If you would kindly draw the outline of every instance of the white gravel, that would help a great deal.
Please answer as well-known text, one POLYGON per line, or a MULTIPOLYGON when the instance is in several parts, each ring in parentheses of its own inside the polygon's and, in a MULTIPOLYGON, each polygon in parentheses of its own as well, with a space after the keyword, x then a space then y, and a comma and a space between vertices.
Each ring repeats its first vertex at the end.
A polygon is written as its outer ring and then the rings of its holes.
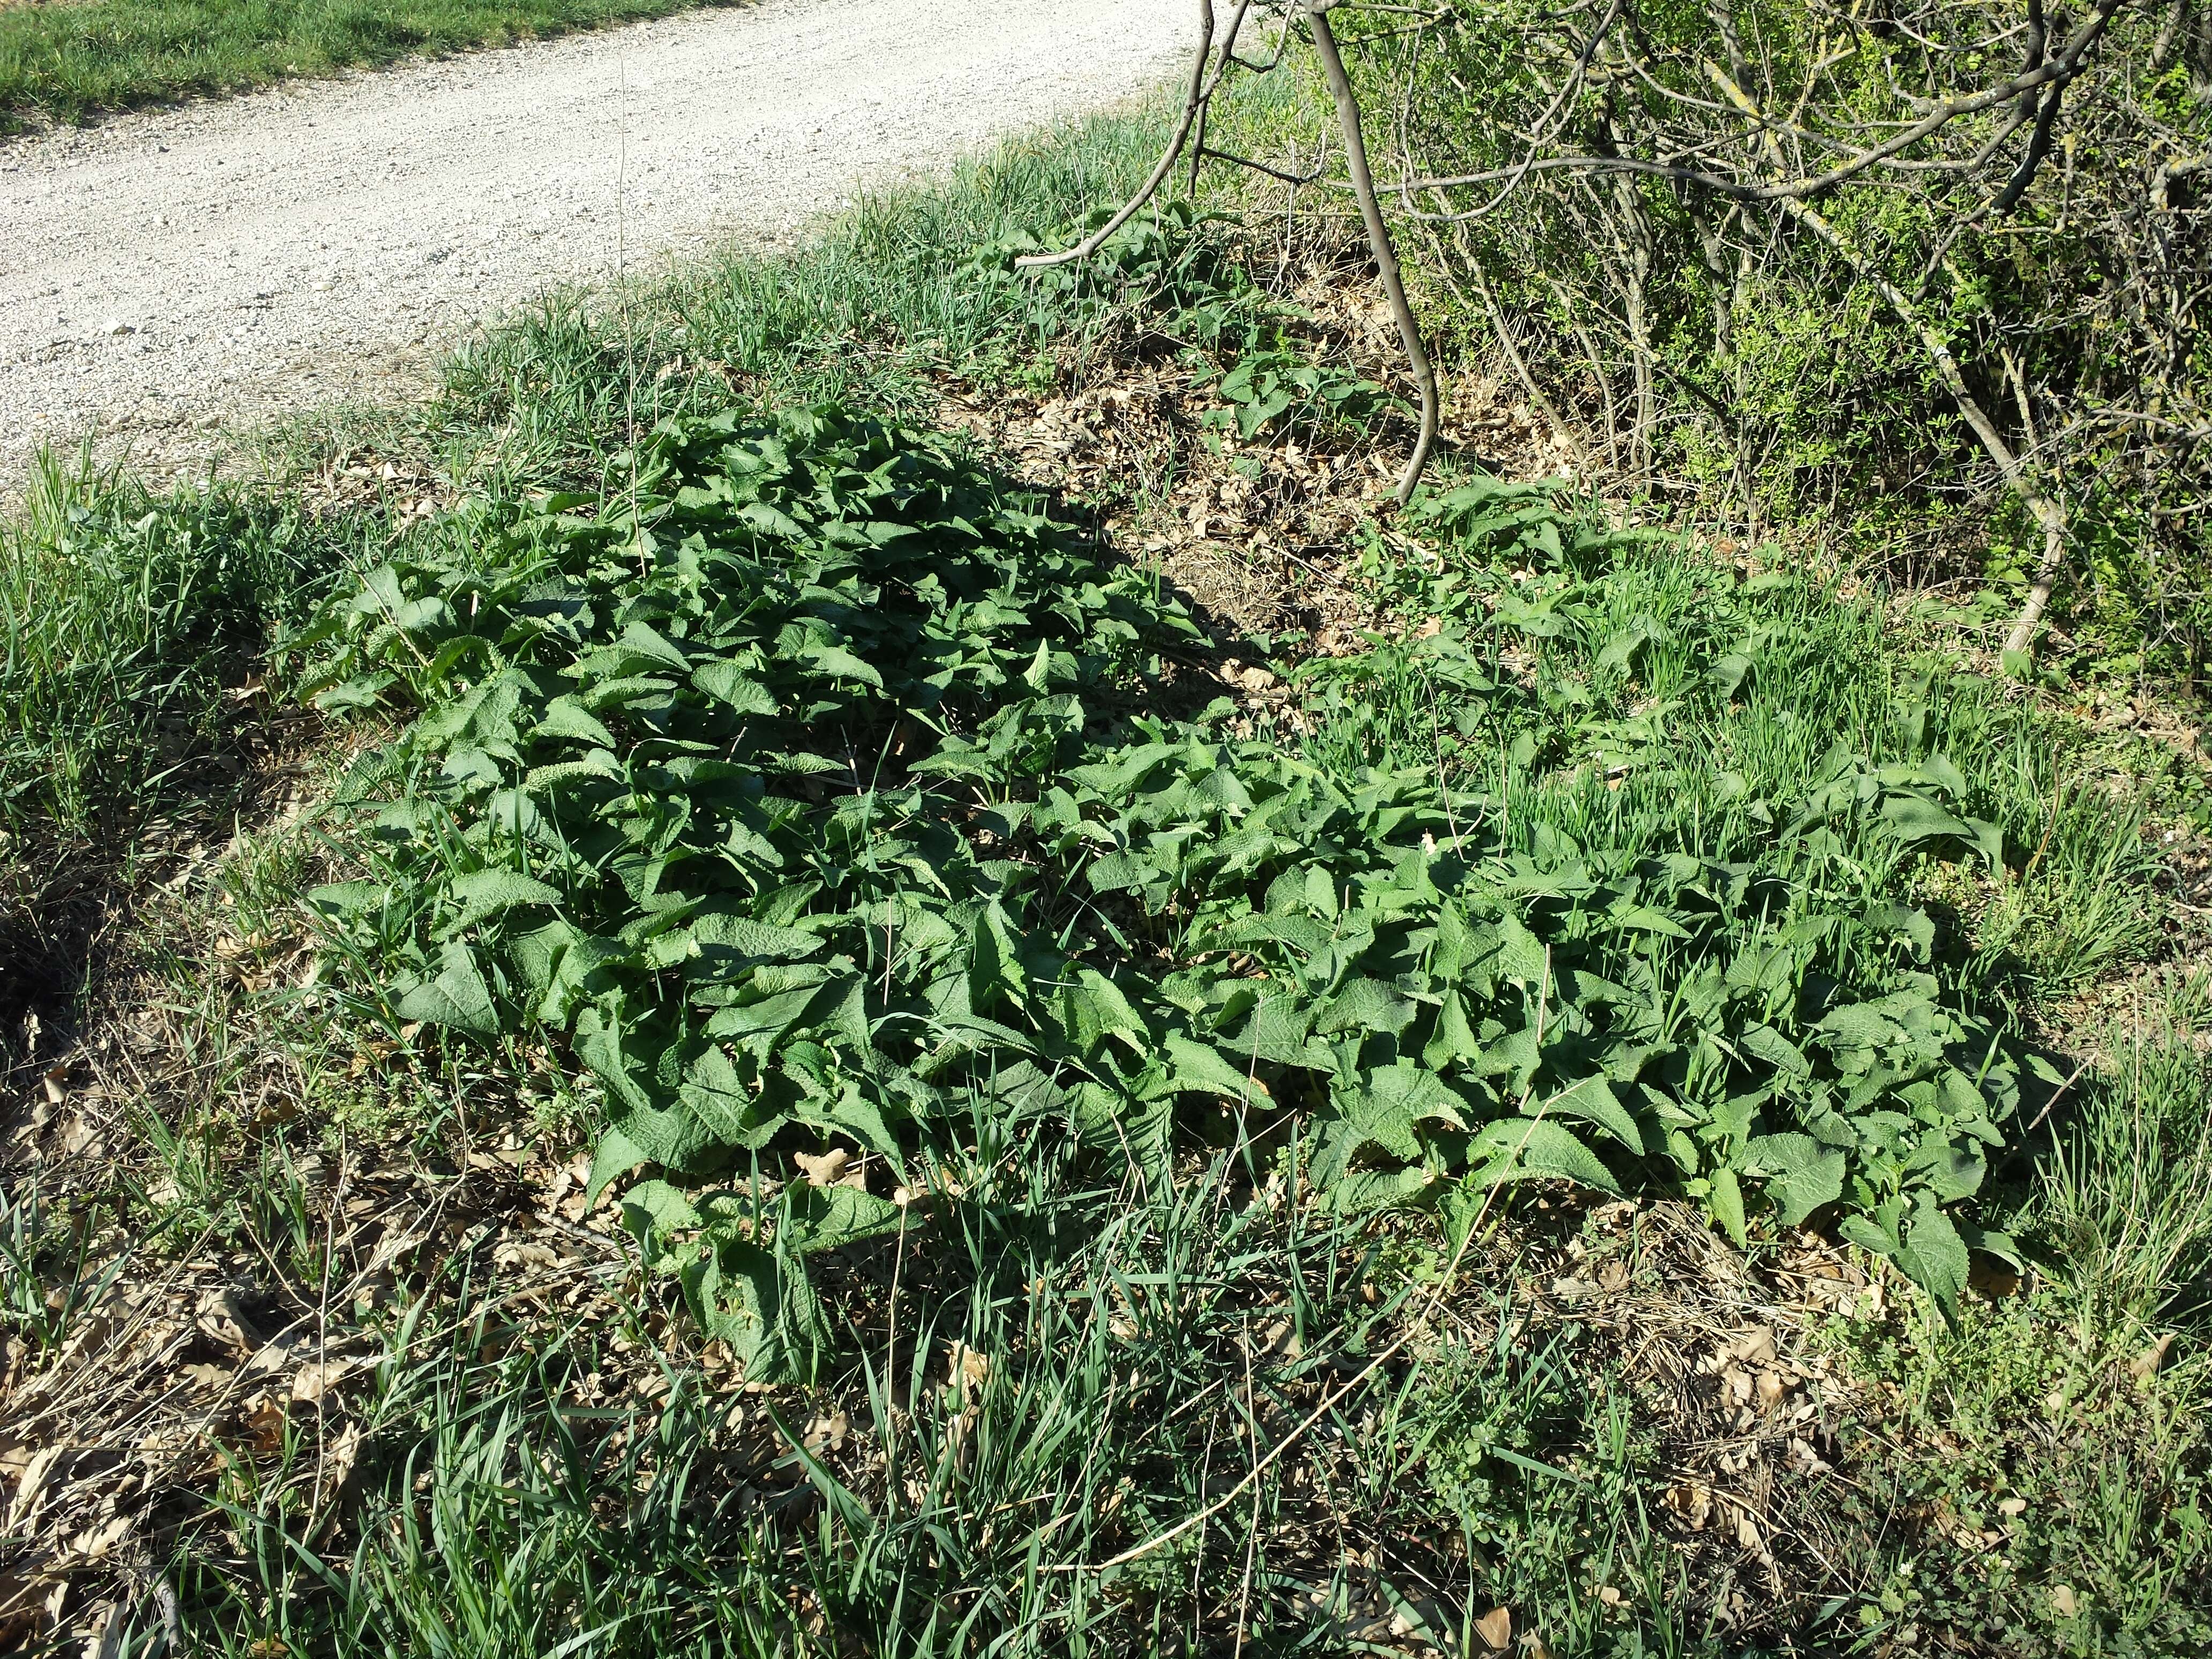
POLYGON ((167 465, 216 441, 198 430, 356 398, 386 400, 420 387, 437 355, 475 327, 553 286, 639 271, 723 236, 780 241, 867 184, 931 169, 1006 132, 1124 99, 1159 82, 1187 52, 1188 0, 762 0, 762 3, 122 118, 96 128, 0 141, 0 471, 15 472, 42 439, 72 443, 87 434, 167 465))

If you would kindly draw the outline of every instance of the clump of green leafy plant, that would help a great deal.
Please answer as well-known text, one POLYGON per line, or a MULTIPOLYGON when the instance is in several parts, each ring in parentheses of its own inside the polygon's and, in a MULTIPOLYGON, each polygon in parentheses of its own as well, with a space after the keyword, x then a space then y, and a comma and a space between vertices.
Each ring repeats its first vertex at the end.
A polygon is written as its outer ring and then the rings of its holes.
POLYGON ((1380 387, 1345 369, 1318 365, 1294 349, 1279 346, 1248 349, 1212 387, 1223 404, 1201 418, 1208 430, 1231 432, 1248 443, 1266 429, 1289 437, 1303 428, 1323 428, 1334 423, 1360 423, 1369 419, 1388 402, 1380 387))
MULTIPOLYGON (((1512 518, 1553 568, 1472 568, 1454 623, 1407 648, 1438 666, 1459 747, 1452 763, 1364 764, 1323 731, 1307 750, 1226 737, 1224 705, 1194 722, 1111 718, 1195 626, 1146 575, 937 442, 829 409, 667 423, 638 456, 635 491, 591 518, 565 498, 507 525, 458 516, 443 547, 381 564, 301 642, 330 654, 313 682, 326 706, 406 697, 423 711, 394 748, 364 879, 319 890, 310 901, 373 978, 385 1014, 487 1037, 531 1028, 568 1045, 605 1094, 597 1180, 656 1165, 628 1206, 651 1255, 682 1274, 705 1321, 763 1365, 800 1364, 819 1332, 801 1258, 901 1227, 895 1194, 784 1180, 783 1152, 849 1141, 895 1174, 926 1143, 993 1119, 1054 1124, 1103 1153, 1162 1170, 1181 1100, 1309 1119, 1307 1176, 1338 1210, 1426 1199, 1528 1174, 1687 1191, 1741 1239, 1761 1205, 1790 1224, 1840 1206, 1845 1233, 1954 1301, 1973 1246, 2010 1248, 1960 1218, 2019 1104, 2021 1058, 1996 1023, 1935 969, 1936 921, 1903 901, 1910 872, 1932 851, 2002 867, 2005 835, 1938 748, 1925 701, 1891 685, 1825 708, 1800 695, 1806 617, 1844 609, 1796 583, 1680 582, 1554 507, 1512 518), (1656 584, 1672 600, 1623 619, 1608 605, 1656 584), (1506 641, 1546 646, 1534 668, 1506 665, 1506 641)), ((1462 557, 1484 485, 1428 509, 1462 557)), ((1336 669, 1335 696, 1379 668, 1380 652, 1336 669)))

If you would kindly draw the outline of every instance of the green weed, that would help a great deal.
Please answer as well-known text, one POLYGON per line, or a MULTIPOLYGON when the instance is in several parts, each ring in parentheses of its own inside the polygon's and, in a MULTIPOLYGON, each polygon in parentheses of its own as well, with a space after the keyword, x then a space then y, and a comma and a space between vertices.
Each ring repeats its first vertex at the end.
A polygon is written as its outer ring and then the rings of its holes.
POLYGON ((1882 1548, 1880 1534, 1862 1534, 1860 1559, 1843 1565, 1874 1586, 1860 1618, 1868 1642, 1932 1624, 1999 1651, 2026 1654, 2188 1653, 2212 1638, 2203 1613, 2212 1570, 2212 1453, 2200 1425, 2208 1372, 2191 1345, 2203 1330, 2206 1237, 2212 1235, 2212 1139, 2207 1139, 2202 985, 2191 983, 2104 1032, 2106 1062, 2079 1079, 2041 1179, 2027 1190, 2019 1227, 2043 1247, 2042 1273, 2019 1293, 1978 1306, 1955 1331, 1928 1324, 1842 1334, 1852 1347, 1855 1373, 1893 1391, 1892 1406, 1854 1437, 1868 1494, 1888 1512, 1922 1519, 1913 1548, 1882 1548), (1926 1441, 1944 1449, 1939 1459, 1904 1449, 1926 1441))
MULTIPOLYGON (((1140 222, 1097 273, 1018 280, 1006 255, 1144 155, 1139 121, 1019 147, 947 189, 872 205, 805 258, 726 264, 611 313, 556 307, 469 355, 422 432, 460 505, 394 532, 292 639, 283 668, 374 741, 314 829, 247 846, 204 890, 258 964, 311 927, 324 957, 307 985, 253 1004, 308 1099, 293 1136, 198 1099, 149 1127, 171 1226, 240 1249, 311 1310, 337 1268, 308 1139, 388 1134, 439 1158, 498 1129, 562 1162, 580 1137, 623 1194, 634 1258, 604 1240, 587 1323, 520 1312, 467 1229, 436 1233, 398 1310, 349 1306, 380 1358, 339 1411, 362 1431, 342 1491, 324 1489, 315 1412, 295 1405, 273 1452, 239 1455, 174 1565, 195 1638, 225 1653, 1146 1652, 1342 1650, 1401 1626, 1458 1632, 1501 1604, 1559 1653, 1739 1653, 1733 1617, 1814 1651, 1893 1651, 1934 1632, 1963 1649, 2189 1652, 2202 1569, 2191 1361, 2111 1389, 2157 1334, 2195 1330, 2211 1226, 2199 1079, 2185 1042, 2061 1082, 2021 1041, 2053 1003, 2153 949, 2139 802, 2094 781, 2081 742, 1943 662, 1902 652, 1882 604, 1608 528, 1582 502, 1459 474, 1371 544, 1369 578, 1399 611, 1357 656, 1291 664, 1303 737, 1226 705, 1176 719, 1198 622, 1081 517, 944 439, 852 410, 926 410, 936 372, 1061 386, 1121 330, 1170 332, 1255 466, 1271 438, 1389 417, 1334 368, 1303 379, 1297 325, 1239 270, 1227 227, 1180 209, 1140 222), (1687 1582, 1660 1419, 1582 1328, 1516 1325, 1511 1249, 1449 1285, 1443 1317, 1320 1415, 1261 1479, 1237 1482, 1430 1307, 1453 1239, 1496 1184, 1531 1176, 1691 1198, 1759 1254, 1796 1224, 1834 1228, 1916 1274, 1955 1317, 1838 1324, 1837 1352, 1908 1402, 1867 1415, 1818 1596, 1764 1607, 1765 1581, 1687 1582), (1956 1534, 2036 1493, 2003 1579, 1956 1534), (2021 1258, 2039 1299, 1978 1300, 1996 1251, 2021 1258), (2062 1149, 2038 1165, 2021 1106, 2062 1149)), ((208 999, 189 1034, 209 1093, 246 1096, 252 1042, 224 1026, 205 959, 181 952, 163 971, 208 999)), ((27 1317, 69 1265, 46 1221, 7 1288, 27 1317)))

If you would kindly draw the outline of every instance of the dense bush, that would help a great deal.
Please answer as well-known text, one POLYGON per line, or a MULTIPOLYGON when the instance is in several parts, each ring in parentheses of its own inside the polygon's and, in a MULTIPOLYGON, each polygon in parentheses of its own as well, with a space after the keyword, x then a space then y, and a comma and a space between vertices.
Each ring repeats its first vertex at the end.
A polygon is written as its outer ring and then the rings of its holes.
POLYGON ((1469 0, 1423 26, 1375 13, 1356 58, 1370 109, 1401 110, 1389 198, 1454 326, 1486 350, 1504 332, 1533 386, 1597 465, 1696 494, 1700 513, 1840 538, 1847 552, 1924 575, 1986 568, 1989 614, 2010 615, 2045 554, 2030 493, 2051 503, 2064 523, 2060 605, 2116 669, 2196 672, 2212 620, 2203 520, 2212 477, 2212 370, 2203 275, 2212 265, 2212 37, 2194 0, 2051 14, 2033 3, 1888 7, 1850 15, 1788 0, 1698 9, 1626 3, 1559 11, 1507 0, 1469 0), (1961 420, 1961 386, 2019 477, 1961 420))

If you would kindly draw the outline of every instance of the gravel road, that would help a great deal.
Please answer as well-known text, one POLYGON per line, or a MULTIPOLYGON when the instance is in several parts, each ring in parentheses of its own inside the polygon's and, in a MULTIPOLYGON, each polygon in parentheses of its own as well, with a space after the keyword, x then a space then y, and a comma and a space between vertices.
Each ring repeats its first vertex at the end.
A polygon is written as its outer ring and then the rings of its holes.
POLYGON ((472 329, 552 286, 637 271, 725 237, 781 241, 865 185, 931 169, 1000 134, 1127 97, 1161 81, 1186 52, 1188 0, 762 0, 761 3, 122 118, 99 127, 0 141, 0 471, 14 473, 40 441, 99 434, 102 448, 179 471, 219 442, 210 428, 348 399, 387 400, 420 387, 439 353, 472 329))

